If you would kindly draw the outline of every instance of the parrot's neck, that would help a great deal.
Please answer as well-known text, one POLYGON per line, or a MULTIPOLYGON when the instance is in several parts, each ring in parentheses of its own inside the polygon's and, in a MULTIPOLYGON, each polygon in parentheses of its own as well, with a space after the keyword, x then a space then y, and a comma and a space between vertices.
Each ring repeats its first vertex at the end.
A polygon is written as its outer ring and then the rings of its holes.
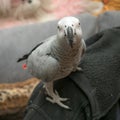
POLYGON ((55 42, 59 42, 57 43, 58 47, 59 48, 66 51, 67 52, 74 51, 74 50, 79 48, 81 44, 81 39, 73 38, 73 47, 71 47, 69 41, 64 38, 57 38, 59 39, 55 42))
POLYGON ((64 61, 66 58, 66 60, 70 59, 68 60, 72 59, 79 53, 81 45, 81 40, 76 40, 76 42, 73 46, 72 49, 67 40, 63 39, 58 39, 54 42, 56 42, 54 45, 54 50, 52 51, 56 52, 53 54, 56 54, 60 57, 58 58, 63 58, 64 56, 64 61))

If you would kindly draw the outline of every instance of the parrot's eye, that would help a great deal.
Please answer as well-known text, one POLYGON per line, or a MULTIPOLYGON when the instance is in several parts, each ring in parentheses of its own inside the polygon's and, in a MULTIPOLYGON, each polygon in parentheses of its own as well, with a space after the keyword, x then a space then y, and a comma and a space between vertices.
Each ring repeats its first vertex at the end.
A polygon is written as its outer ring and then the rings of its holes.
POLYGON ((63 29, 59 26, 57 27, 59 31, 60 30, 63 29))
POLYGON ((74 26, 73 23, 72 26, 74 26))
POLYGON ((79 24, 80 26, 80 21, 79 24))

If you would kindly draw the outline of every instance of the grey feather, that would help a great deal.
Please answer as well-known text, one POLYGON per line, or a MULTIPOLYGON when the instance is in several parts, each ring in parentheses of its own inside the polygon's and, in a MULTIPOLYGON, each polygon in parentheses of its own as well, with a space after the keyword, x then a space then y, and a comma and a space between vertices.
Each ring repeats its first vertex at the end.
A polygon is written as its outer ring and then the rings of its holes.
POLYGON ((43 80, 44 82, 53 81, 63 78, 67 76, 73 71, 74 67, 77 67, 80 61, 82 55, 82 51, 84 48, 84 44, 83 46, 79 44, 78 44, 71 49, 69 46, 62 46, 57 43, 60 41, 56 39, 58 39, 57 36, 51 36, 48 41, 43 43, 43 44, 36 48, 38 49, 34 50, 28 58, 27 63, 28 69, 31 74, 36 77, 43 80))

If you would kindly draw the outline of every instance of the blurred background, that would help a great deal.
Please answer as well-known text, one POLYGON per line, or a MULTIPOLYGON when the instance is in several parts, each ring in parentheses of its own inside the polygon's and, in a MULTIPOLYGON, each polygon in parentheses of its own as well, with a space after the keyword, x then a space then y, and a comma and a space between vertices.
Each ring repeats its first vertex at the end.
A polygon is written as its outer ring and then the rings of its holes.
POLYGON ((35 22, 44 22, 56 19, 58 19, 65 16, 74 15, 86 12, 88 12, 94 15, 98 15, 103 12, 105 11, 114 10, 119 10, 120 8, 119 0, 0 0, 0 29, 5 28, 26 24, 31 24, 35 22))

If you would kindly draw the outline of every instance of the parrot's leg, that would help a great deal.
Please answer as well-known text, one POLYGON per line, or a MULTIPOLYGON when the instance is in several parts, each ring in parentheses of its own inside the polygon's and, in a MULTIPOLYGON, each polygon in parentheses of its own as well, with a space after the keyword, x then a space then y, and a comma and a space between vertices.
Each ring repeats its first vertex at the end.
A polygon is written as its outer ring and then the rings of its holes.
POLYGON ((56 103, 60 106, 66 109, 70 109, 69 106, 64 105, 61 101, 65 101, 69 99, 67 98, 61 98, 56 90, 55 89, 55 93, 54 94, 53 87, 53 82, 48 82, 50 83, 45 83, 45 88, 47 92, 47 94, 51 97, 46 97, 46 100, 50 101, 52 103, 56 103))

